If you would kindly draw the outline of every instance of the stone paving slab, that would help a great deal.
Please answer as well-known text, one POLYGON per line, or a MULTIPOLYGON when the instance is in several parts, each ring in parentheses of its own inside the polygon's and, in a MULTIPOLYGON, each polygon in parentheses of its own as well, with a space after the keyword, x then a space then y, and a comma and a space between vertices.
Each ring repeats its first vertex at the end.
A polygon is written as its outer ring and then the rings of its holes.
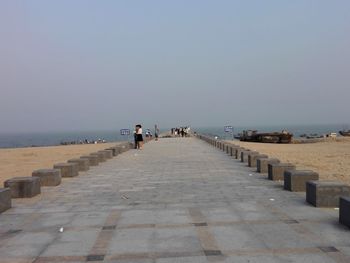
POLYGON ((350 230, 338 224, 338 211, 334 209, 315 208, 305 203, 305 193, 284 192, 282 182, 273 182, 225 153, 195 138, 168 138, 146 144, 143 150, 131 150, 90 169, 82 176, 71 178, 63 178, 61 185, 53 188, 42 187, 42 194, 31 199, 13 200, 13 207, 0 215, 0 262, 114 262, 123 263, 222 262, 350 262, 350 230))

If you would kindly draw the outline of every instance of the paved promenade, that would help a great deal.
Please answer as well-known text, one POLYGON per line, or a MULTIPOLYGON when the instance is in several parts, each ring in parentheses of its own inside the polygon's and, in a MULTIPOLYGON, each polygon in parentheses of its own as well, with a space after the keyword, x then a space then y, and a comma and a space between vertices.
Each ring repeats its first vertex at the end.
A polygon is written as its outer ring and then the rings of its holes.
POLYGON ((311 207, 305 203, 305 195, 282 190, 282 184, 267 180, 265 175, 258 174, 245 165, 206 143, 195 138, 170 138, 146 144, 143 151, 131 150, 83 173, 78 177, 64 179, 60 186, 51 188, 44 187, 40 196, 30 199, 13 201, 13 208, 0 215, 0 262, 92 262, 145 263, 154 262, 158 263, 253 262, 262 263, 269 262, 350 262, 350 230, 338 224, 338 210, 311 207))

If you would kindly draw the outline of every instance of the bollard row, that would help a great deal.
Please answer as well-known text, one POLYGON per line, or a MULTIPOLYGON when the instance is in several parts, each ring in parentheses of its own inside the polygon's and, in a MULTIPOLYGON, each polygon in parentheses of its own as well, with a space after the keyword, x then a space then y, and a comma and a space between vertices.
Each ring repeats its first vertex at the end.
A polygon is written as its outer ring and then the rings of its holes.
POLYGON ((91 166, 97 166, 98 164, 114 157, 133 148, 133 144, 126 142, 89 155, 85 155, 78 158, 68 160, 66 163, 59 163, 54 165, 52 169, 40 169, 32 172, 32 176, 26 177, 15 177, 5 181, 4 184, 4 188, 0 188, 0 213, 1 213, 11 208, 12 204, 12 198, 30 198, 39 195, 41 192, 41 187, 52 187, 60 185, 62 178, 70 178, 78 176, 80 172, 84 172, 89 170, 91 166))
POLYGON ((243 163, 247 163, 248 167, 256 168, 256 172, 262 174, 267 174, 267 179, 274 181, 283 181, 283 189, 294 192, 306 192, 306 202, 316 207, 339 208, 339 223, 344 225, 350 228, 350 186, 341 182, 333 181, 319 181, 319 174, 310 170, 297 170, 295 165, 288 163, 281 163, 277 158, 270 158, 266 155, 232 144, 226 143, 209 136, 201 135, 197 135, 198 138, 208 143, 243 163))

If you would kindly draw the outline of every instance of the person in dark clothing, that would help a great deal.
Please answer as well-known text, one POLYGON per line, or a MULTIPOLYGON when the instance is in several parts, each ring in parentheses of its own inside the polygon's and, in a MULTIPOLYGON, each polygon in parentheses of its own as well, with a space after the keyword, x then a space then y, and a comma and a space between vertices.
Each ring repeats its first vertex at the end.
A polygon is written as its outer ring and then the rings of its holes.
POLYGON ((138 149, 137 134, 136 130, 137 130, 136 126, 135 125, 134 135, 133 133, 134 137, 134 149, 138 149))

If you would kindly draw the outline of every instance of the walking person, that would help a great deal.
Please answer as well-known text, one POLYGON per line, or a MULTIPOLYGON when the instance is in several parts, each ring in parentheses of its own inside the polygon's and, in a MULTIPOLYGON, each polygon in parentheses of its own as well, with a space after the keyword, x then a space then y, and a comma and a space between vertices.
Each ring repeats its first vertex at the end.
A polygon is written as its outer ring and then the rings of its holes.
POLYGON ((142 127, 139 123, 137 126, 136 124, 136 131, 137 143, 138 149, 140 149, 141 150, 143 146, 143 142, 142 127))
POLYGON ((155 125, 155 134, 154 132, 155 136, 155 141, 158 141, 159 131, 158 127, 159 126, 155 125))

